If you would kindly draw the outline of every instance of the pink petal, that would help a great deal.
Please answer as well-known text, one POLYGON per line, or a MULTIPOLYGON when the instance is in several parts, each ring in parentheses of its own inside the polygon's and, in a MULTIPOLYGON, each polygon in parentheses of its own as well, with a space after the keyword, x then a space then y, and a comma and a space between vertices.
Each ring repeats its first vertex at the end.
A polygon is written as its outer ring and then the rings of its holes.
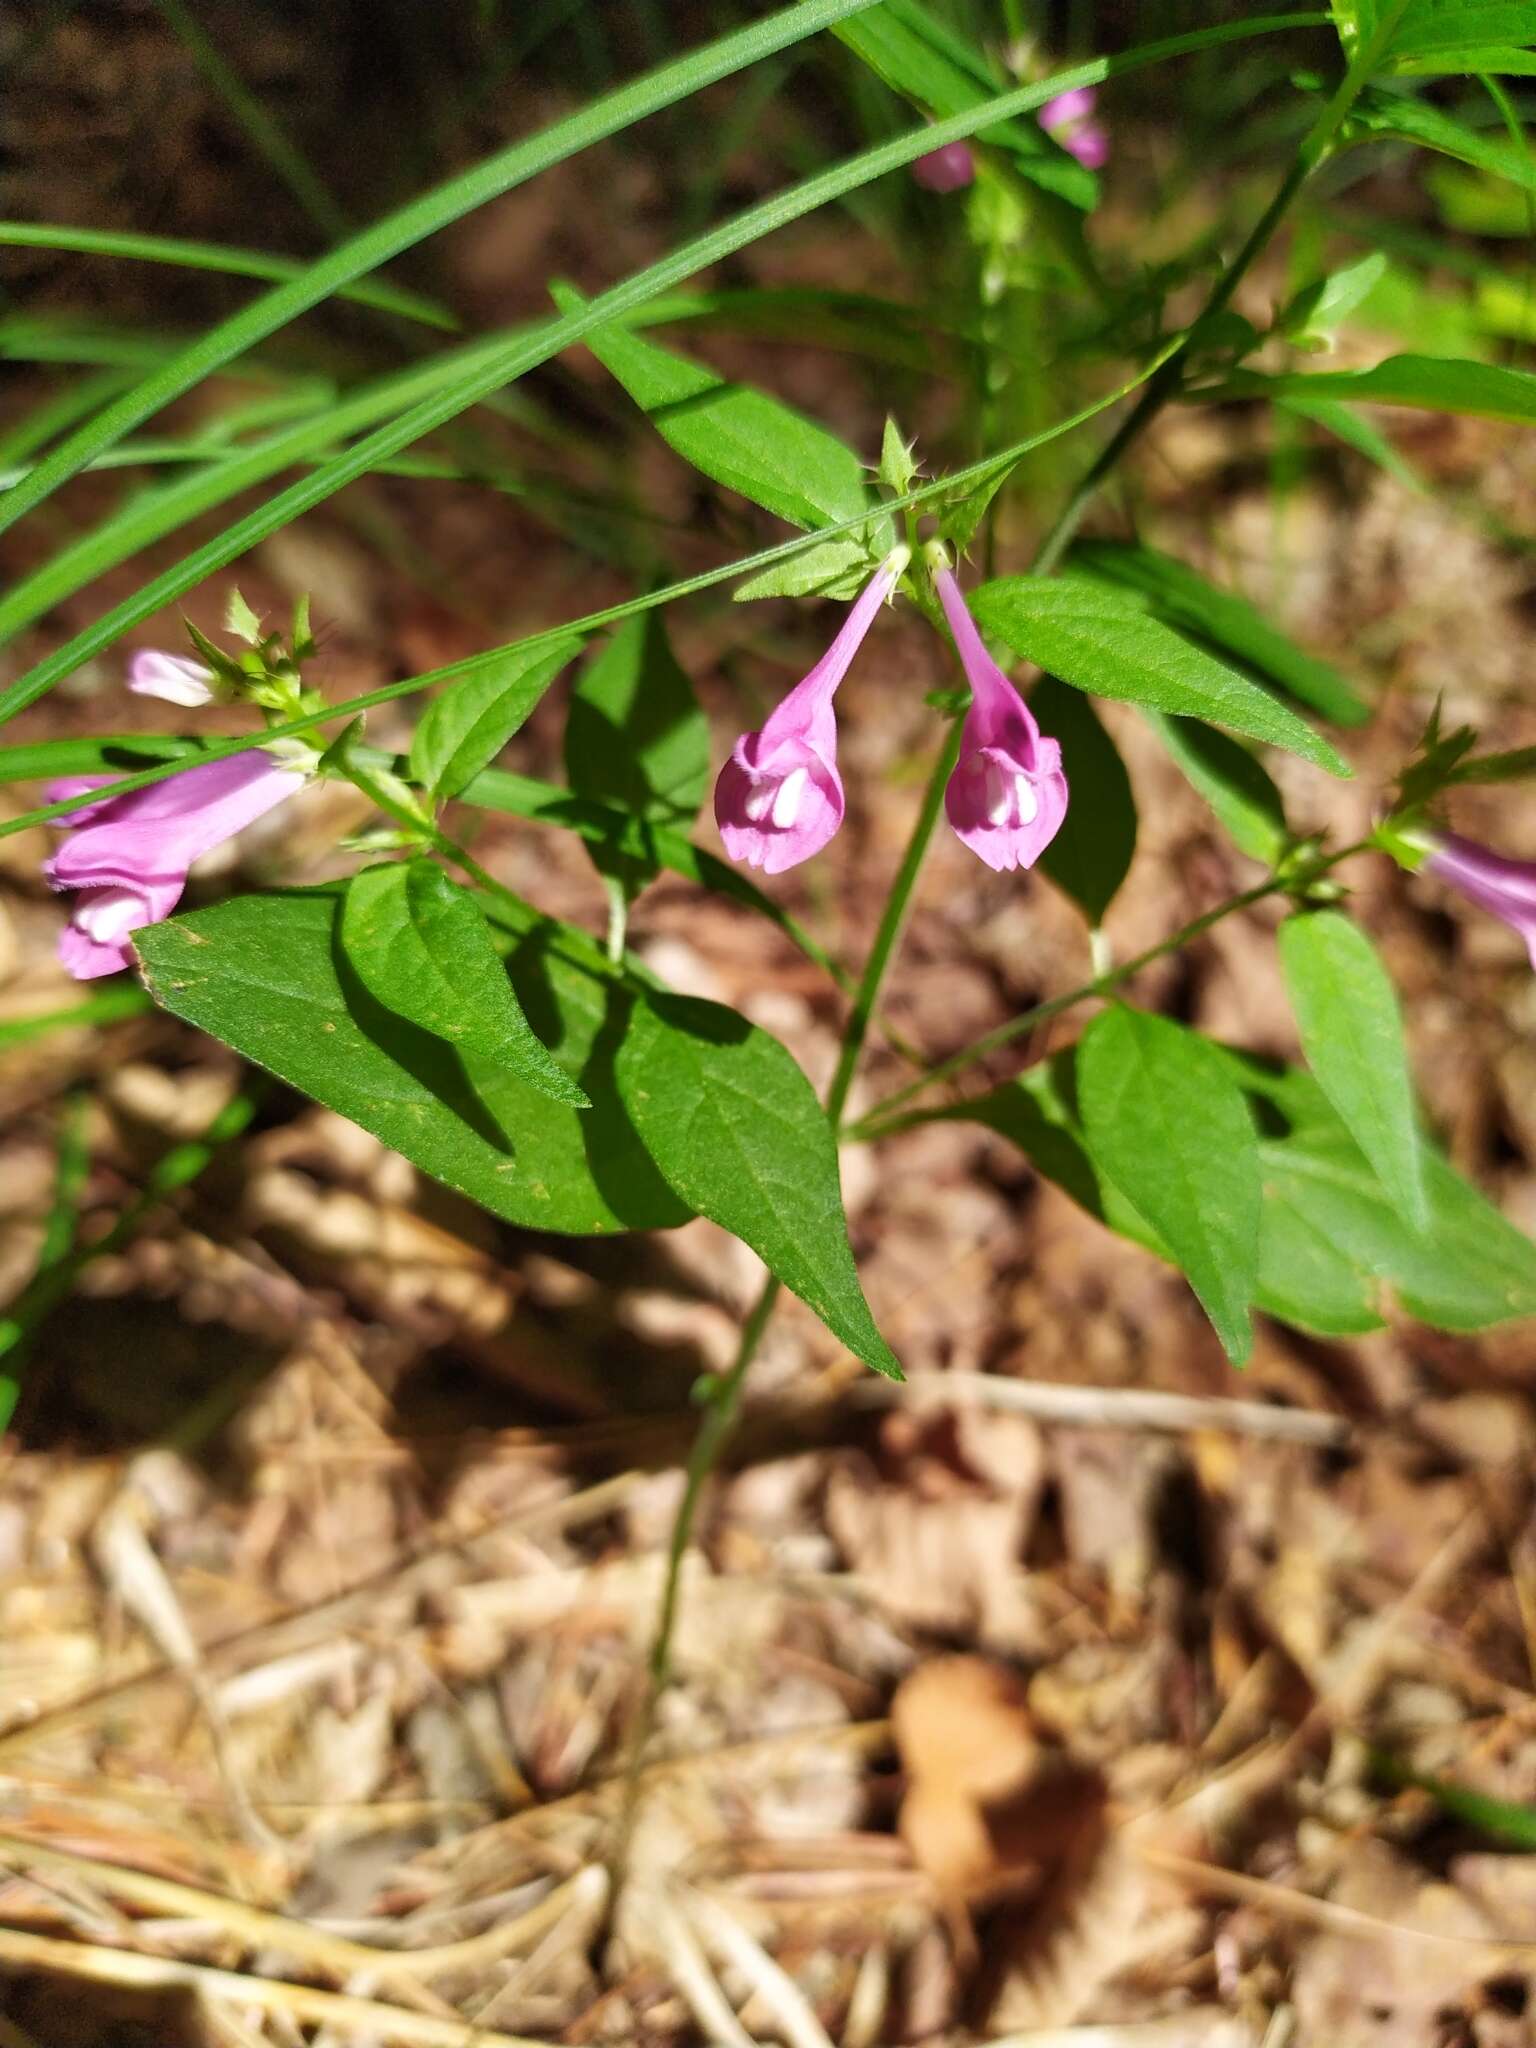
POLYGON ((48 879, 58 888, 122 885, 132 887, 155 879, 184 878, 193 862, 303 787, 305 776, 280 767, 259 748, 250 752, 199 765, 112 802, 102 817, 71 834, 47 866, 48 879))

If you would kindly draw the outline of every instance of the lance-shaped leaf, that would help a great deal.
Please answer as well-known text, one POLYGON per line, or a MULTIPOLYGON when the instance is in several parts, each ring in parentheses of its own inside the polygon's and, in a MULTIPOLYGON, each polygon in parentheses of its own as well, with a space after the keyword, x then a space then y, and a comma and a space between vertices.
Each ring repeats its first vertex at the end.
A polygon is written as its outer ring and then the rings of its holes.
POLYGON ((447 685, 422 716, 414 734, 409 756, 412 775, 428 792, 445 799, 455 796, 473 777, 489 766, 525 721, 547 688, 579 648, 580 640, 570 639, 512 653, 447 685))
POLYGON ((1268 376, 1246 371, 1237 371, 1219 395, 1246 398, 1329 400, 1399 406, 1489 418, 1524 425, 1536 424, 1536 372, 1459 358, 1405 354, 1392 357, 1369 369, 1284 373, 1268 376))
POLYGON ((688 1207, 716 1222, 751 1247, 786 1286, 801 1297, 853 1354, 883 1374, 900 1379, 901 1369, 874 1323, 858 1279, 842 1204, 836 1144, 830 1125, 808 1081, 784 1046, 724 1005, 673 996, 640 996, 616 1062, 616 1080, 633 1124, 665 1181, 688 1207))
MULTIPOLYGON (((1432 1225, 1422 1234, 1408 1226, 1312 1078, 1300 1069, 1276 1071, 1258 1060, 1217 1047, 1237 1085, 1251 1098, 1266 1134, 1259 1146, 1263 1186, 1256 1307, 1301 1329, 1330 1337, 1361 1334, 1381 1328, 1389 1293, 1411 1314, 1436 1328, 1468 1332, 1536 1313, 1536 1247, 1426 1144, 1424 1161, 1432 1225)), ((1037 1169, 1119 1234, 1170 1260, 1172 1252, 1091 1157, 1077 1102, 1074 1048, 1069 1047, 999 1089, 934 1115, 980 1120, 1020 1146, 1037 1169)))
POLYGON ((1083 577, 1042 578, 1019 575, 984 584, 971 595, 971 608, 982 625, 1040 667, 1090 694, 1137 703, 1155 710, 1202 719, 1284 748, 1336 774, 1349 775, 1349 769, 1328 742, 1265 689, 1164 625, 1132 596, 1083 577))
POLYGON ((1279 942, 1286 982, 1306 1058, 1318 1082, 1396 1206, 1417 1230, 1426 1227, 1428 1216, 1422 1155, 1400 1010, 1390 978, 1366 935, 1341 912, 1324 909, 1293 915, 1280 927, 1279 942))
POLYGON ((1262 765, 1241 743, 1199 721, 1149 712, 1144 713, 1176 764, 1206 801, 1241 851, 1272 869, 1285 851, 1290 838, 1280 792, 1262 765))
MULTIPOLYGON (((855 517, 870 505, 865 470, 857 455, 825 428, 765 393, 724 379, 708 367, 619 326, 600 327, 586 338, 586 345, 633 398, 665 441, 695 468, 793 524, 809 529, 855 517)), ((556 286, 553 293, 563 312, 582 308, 588 302, 568 286, 556 286)), ((881 549, 890 545, 890 521, 876 516, 881 549)))
POLYGON ((1079 1044, 1077 1074, 1081 1114, 1093 1160, 1158 1237, 1184 1271, 1234 1363, 1243 1364, 1253 1348, 1249 1309, 1258 1283, 1262 1183, 1254 1121, 1218 1050, 1197 1034, 1163 1018, 1117 1004, 1094 1021, 1079 1044))
POLYGON ((462 1050, 499 1063, 551 1100, 584 1108, 592 1106, 586 1092, 557 1065, 524 1016, 478 903, 429 859, 417 859, 364 869, 347 884, 339 936, 349 964, 370 994, 387 1009, 462 1050))
POLYGON ((1369 707, 1335 668, 1297 647, 1241 596, 1220 588, 1175 558, 1143 545, 1094 539, 1077 543, 1070 558, 1072 569, 1145 594, 1157 615, 1179 630, 1195 635, 1326 717, 1344 725, 1360 725, 1369 715, 1369 707))

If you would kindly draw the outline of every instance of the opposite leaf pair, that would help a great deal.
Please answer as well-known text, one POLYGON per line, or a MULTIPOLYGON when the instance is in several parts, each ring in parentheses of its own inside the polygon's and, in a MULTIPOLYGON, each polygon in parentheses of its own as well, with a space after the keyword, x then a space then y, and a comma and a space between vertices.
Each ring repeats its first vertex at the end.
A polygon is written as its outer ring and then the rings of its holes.
MULTIPOLYGON (((891 595, 909 557, 900 547, 888 557, 861 594, 825 655, 780 704, 761 729, 739 739, 716 784, 714 812, 728 853, 773 875, 821 851, 842 824, 846 800, 837 767, 833 697, 882 604, 891 595)), ((999 871, 1030 867, 1055 835, 1067 811, 1068 789, 1058 742, 1042 734, 1014 686, 988 654, 950 569, 936 565, 933 581, 973 695, 962 733, 960 758, 946 788, 945 811, 957 835, 988 865, 999 871)))

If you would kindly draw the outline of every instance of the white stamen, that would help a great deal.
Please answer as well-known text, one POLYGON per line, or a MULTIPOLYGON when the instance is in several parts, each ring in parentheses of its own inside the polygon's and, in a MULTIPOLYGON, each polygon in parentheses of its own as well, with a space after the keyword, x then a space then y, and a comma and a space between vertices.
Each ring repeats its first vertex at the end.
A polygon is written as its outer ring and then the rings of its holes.
POLYGON ((1010 822, 1014 796, 1010 780, 996 761, 988 758, 985 765, 984 780, 984 799, 986 815, 989 822, 995 825, 1003 825, 1010 822))
POLYGON ((768 815, 778 793, 778 787, 770 779, 765 778, 754 781, 743 802, 743 808, 746 816, 752 823, 761 823, 768 815))
POLYGON ((1016 773, 1013 779, 1019 825, 1028 825, 1036 819, 1039 807, 1037 795, 1027 777, 1022 773, 1016 773))
POLYGON ((799 808, 801 796, 808 779, 808 772, 804 766, 795 768, 785 777, 773 799, 771 817, 773 825, 785 831, 794 825, 799 808))

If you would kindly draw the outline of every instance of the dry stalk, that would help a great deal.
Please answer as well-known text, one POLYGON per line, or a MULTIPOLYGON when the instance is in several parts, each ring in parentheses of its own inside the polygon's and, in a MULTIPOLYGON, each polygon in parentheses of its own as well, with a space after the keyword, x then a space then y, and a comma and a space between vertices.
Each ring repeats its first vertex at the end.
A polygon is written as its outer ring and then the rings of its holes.
MULTIPOLYGON (((266 1620, 197 1646, 205 1663, 254 1647, 285 1630, 324 1626, 332 1630, 366 1617, 381 1595, 403 1592, 430 1575, 445 1558, 468 1551, 485 1538, 511 1532, 563 1531, 608 1514, 646 1475, 638 1469, 623 1472, 566 1498, 484 1521, 470 1529, 441 1528, 422 1549, 367 1577, 339 1595, 313 1604, 293 1607, 266 1620)), ((81 1697, 58 1706, 0 1736, 0 1756, 89 1722, 99 1709, 178 1675, 175 1664, 165 1661, 96 1688, 81 1697)))
POLYGON ((433 1948, 384 1950, 191 1886, 55 1849, 41 1847, 16 1836, 0 1836, 0 1860, 26 1877, 34 1868, 89 1878, 92 1884, 148 1911, 221 1927, 251 1948, 274 1948, 285 1955, 309 1960, 343 1977, 365 1970, 372 1979, 422 1978, 483 1967, 537 1940, 568 1911, 588 1909, 607 1882, 601 1869, 587 1868, 551 1892, 527 1912, 468 1938, 433 1948))
POLYGON ((1041 1422, 1134 1431, 1190 1432, 1207 1430, 1331 1449, 1349 1443, 1357 1432, 1345 1417, 1276 1406, 1265 1402, 1186 1396, 1152 1390, 1048 1384, 965 1370, 913 1374, 905 1383, 866 1378, 849 1391, 858 1405, 885 1405, 897 1402, 975 1403, 1019 1413, 1041 1422))
POLYGON ((400 2048, 548 2048, 546 2044, 483 2029, 467 2023, 411 2012, 377 2001, 279 1980, 247 1976, 237 1972, 56 1939, 0 1928, 0 1970, 41 1971, 79 1980, 151 1991, 190 1990, 203 1999, 229 2002, 313 2026, 327 2025, 348 2034, 362 2034, 371 2042, 400 2044, 400 2048))
POLYGON ((1493 1936, 1462 1935, 1401 1926, 1381 1916, 1308 1894, 1274 1882, 1160 1849, 1146 1842, 1133 1842, 1134 1852, 1142 1861, 1201 1890, 1267 1908, 1279 1916, 1349 1938, 1378 1940, 1384 1937, 1485 1958, 1491 1963, 1508 1962, 1529 1966, 1536 1955, 1536 1940, 1519 1941, 1493 1936))

